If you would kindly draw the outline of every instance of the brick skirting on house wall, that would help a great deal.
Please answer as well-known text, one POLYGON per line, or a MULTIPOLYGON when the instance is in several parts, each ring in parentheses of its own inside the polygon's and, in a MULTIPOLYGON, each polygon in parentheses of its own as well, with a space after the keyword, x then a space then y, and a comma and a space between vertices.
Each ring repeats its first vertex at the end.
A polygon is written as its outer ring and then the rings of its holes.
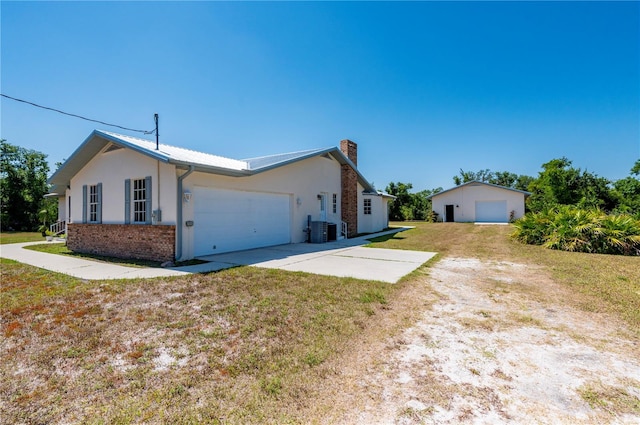
POLYGON ((68 223, 67 247, 72 251, 123 258, 129 258, 164 262, 175 260, 175 225, 97 224, 84 224, 68 223))

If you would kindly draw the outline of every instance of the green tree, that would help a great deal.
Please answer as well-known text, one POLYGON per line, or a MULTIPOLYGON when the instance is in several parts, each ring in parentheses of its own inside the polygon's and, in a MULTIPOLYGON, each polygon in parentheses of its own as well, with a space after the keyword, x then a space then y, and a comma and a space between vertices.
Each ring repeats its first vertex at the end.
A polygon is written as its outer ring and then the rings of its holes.
POLYGON ((392 182, 386 187, 385 191, 391 195, 395 196, 396 198, 391 204, 389 208, 389 219, 395 221, 411 220, 413 217, 409 218, 407 217, 412 209, 412 197, 409 191, 413 187, 411 183, 406 183, 398 182, 396 183, 392 182))
POLYGON ((487 169, 480 170, 476 172, 460 170, 459 174, 453 177, 454 184, 459 185, 472 181, 478 181, 526 191, 528 190, 528 186, 534 179, 533 177, 525 175, 520 175, 507 171, 492 172, 491 170, 487 169))
POLYGON ((577 204, 579 208, 590 209, 601 209, 605 211, 611 211, 616 208, 617 202, 615 197, 611 190, 610 186, 611 182, 607 179, 588 172, 586 170, 580 175, 579 186, 579 191, 580 199, 577 204))
POLYGON ((635 163, 631 170, 631 174, 636 176, 640 176, 640 159, 638 159, 635 163))
POLYGON ((489 181, 489 183, 511 188, 515 185, 517 181, 519 176, 514 173, 506 171, 501 172, 495 172, 492 177, 489 181))
POLYGON ((633 214, 640 218, 640 179, 636 177, 633 177, 634 175, 640 177, 640 160, 637 160, 631 170, 631 176, 618 180, 613 185, 612 195, 617 200, 616 210, 617 212, 633 214))
POLYGON ((467 171, 460 169, 459 176, 454 176, 453 179, 455 184, 458 185, 472 181, 489 182, 493 177, 493 173, 488 169, 481 170, 477 172, 467 171))
POLYGON ((395 221, 420 220, 427 220, 431 218, 431 200, 427 198, 432 194, 442 191, 441 187, 430 190, 425 190, 415 193, 410 193, 409 190, 413 187, 411 183, 392 182, 386 187, 386 192, 397 197, 390 205, 389 210, 389 219, 395 221))
POLYGON ((45 200, 44 196, 48 191, 47 176, 49 169, 45 154, 13 145, 2 139, 0 143, 0 217, 3 229, 24 230, 35 230, 41 225, 40 212, 45 208, 51 218, 57 217, 57 204, 55 200, 45 200))
POLYGON ((543 170, 536 179, 529 184, 529 190, 532 194, 527 201, 527 206, 530 211, 538 212, 561 205, 571 205, 586 209, 601 209, 605 211, 613 211, 620 202, 612 190, 610 181, 593 173, 572 167, 572 162, 565 157, 554 159, 542 165, 543 170))
POLYGON ((527 199, 527 204, 531 211, 538 212, 559 205, 576 205, 580 199, 579 188, 580 170, 571 167, 572 162, 565 157, 554 159, 542 165, 543 171, 540 172, 538 178, 529 184, 529 188, 532 195, 527 199))
POLYGON ((516 181, 512 187, 515 189, 525 191, 529 191, 529 186, 535 179, 534 177, 526 175, 519 175, 516 181))

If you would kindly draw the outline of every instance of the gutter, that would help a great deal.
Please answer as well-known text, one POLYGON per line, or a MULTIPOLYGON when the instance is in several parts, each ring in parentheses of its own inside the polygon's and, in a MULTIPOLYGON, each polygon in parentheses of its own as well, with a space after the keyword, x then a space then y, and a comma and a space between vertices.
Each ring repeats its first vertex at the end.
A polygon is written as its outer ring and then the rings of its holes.
POLYGON ((181 259, 182 255, 183 240, 182 236, 183 230, 183 204, 182 200, 183 196, 183 180, 195 171, 195 167, 191 164, 188 171, 177 178, 177 218, 176 235, 177 239, 176 254, 176 260, 178 261, 181 259))

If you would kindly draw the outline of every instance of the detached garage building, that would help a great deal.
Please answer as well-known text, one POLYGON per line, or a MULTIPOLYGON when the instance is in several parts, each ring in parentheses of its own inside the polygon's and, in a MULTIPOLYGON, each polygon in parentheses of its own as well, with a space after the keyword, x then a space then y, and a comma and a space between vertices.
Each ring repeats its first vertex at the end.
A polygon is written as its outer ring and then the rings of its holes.
POLYGON ((443 222, 486 222, 505 223, 523 216, 525 212, 525 198, 531 194, 528 192, 477 181, 471 181, 450 189, 434 194, 429 197, 432 201, 432 209, 443 222))
POLYGON ((105 131, 95 130, 51 177, 52 195, 59 198, 59 227, 66 228, 68 248, 74 251, 121 257, 166 261, 185 260, 200 256, 289 243, 314 242, 319 243, 383 230, 388 224, 387 202, 394 197, 376 190, 357 169, 357 144, 349 140, 342 140, 339 146, 237 160, 105 131))

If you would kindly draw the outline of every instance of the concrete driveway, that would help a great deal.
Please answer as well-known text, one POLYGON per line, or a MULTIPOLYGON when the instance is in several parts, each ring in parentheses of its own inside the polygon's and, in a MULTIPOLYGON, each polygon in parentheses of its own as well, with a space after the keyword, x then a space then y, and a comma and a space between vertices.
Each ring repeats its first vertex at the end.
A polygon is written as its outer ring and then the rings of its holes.
POLYGON ((131 267, 62 255, 50 254, 22 248, 35 243, 28 243, 1 245, 0 256, 46 269, 89 280, 98 279, 147 278, 211 272, 239 266, 251 266, 304 272, 341 277, 350 277, 367 280, 374 280, 394 283, 433 257, 435 253, 427 252, 383 249, 362 247, 372 238, 399 232, 410 228, 400 228, 368 236, 321 244, 292 244, 200 257, 206 263, 190 266, 170 268, 149 268, 131 267))
POLYGON ((340 277, 350 277, 367 280, 374 280, 394 283, 432 258, 437 253, 429 252, 362 247, 372 238, 399 232, 410 228, 400 228, 367 236, 322 244, 290 244, 230 253, 211 255, 197 258, 209 262, 205 264, 182 268, 180 270, 191 269, 197 271, 199 267, 210 269, 217 266, 221 269, 236 266, 251 266, 303 272, 340 277))

